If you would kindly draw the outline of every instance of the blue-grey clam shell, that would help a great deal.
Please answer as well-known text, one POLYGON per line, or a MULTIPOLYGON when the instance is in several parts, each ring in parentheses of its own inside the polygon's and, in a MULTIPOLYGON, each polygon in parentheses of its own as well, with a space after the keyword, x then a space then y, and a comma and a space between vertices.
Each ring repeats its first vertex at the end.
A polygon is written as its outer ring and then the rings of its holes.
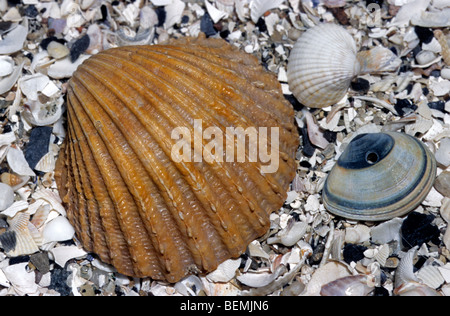
POLYGON ((436 176, 436 163, 433 155, 424 144, 415 138, 406 134, 394 132, 366 134, 359 135, 352 140, 331 171, 325 183, 323 191, 323 201, 326 208, 333 214, 354 220, 377 221, 385 220, 406 214, 416 208, 425 198, 432 186, 436 176))

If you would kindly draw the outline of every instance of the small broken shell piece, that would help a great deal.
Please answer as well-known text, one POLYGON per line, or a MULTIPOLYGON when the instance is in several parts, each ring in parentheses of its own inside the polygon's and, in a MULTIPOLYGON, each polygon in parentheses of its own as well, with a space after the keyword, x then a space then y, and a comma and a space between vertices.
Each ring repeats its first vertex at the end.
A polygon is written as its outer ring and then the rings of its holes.
POLYGON ((315 122, 314 118, 310 112, 306 110, 302 111, 305 117, 307 126, 308 136, 312 144, 322 149, 325 149, 329 144, 329 143, 325 138, 323 135, 322 131, 320 131, 320 129, 319 125, 315 122))
POLYGON ((289 221, 287 226, 275 236, 267 239, 267 243, 270 244, 280 243, 288 247, 292 246, 298 242, 305 234, 307 230, 309 225, 307 223, 299 221, 289 221))
POLYGON ((356 275, 354 276, 349 276, 341 278, 326 284, 322 286, 320 293, 321 296, 366 296, 374 290, 373 282, 368 281, 371 277, 367 275, 356 275))
POLYGON ((62 79, 71 77, 75 71, 78 67, 80 65, 87 59, 91 56, 87 55, 81 55, 76 61, 72 63, 70 59, 70 57, 68 57, 58 60, 48 67, 48 76, 54 79, 62 79))
POLYGON ((357 225, 346 228, 345 233, 345 242, 355 244, 363 243, 369 240, 370 238, 370 229, 368 226, 359 224, 357 225))
POLYGON ((433 289, 437 289, 442 285, 444 284, 445 280, 442 275, 437 266, 429 265, 427 265, 423 267, 417 272, 417 276, 421 282, 422 283, 428 286, 433 289))
POLYGON ((241 261, 241 259, 228 259, 219 265, 216 270, 206 275, 206 279, 211 282, 221 282, 225 283, 228 282, 236 276, 236 270, 240 267, 241 261))
POLYGON ((280 6, 285 0, 255 0, 251 3, 250 8, 250 14, 251 18, 254 23, 257 23, 260 17, 264 15, 264 13, 280 6))
POLYGON ((45 104, 40 103, 39 101, 30 102, 26 105, 28 105, 22 113, 23 117, 31 124, 35 126, 44 126, 53 124, 61 118, 63 111, 63 105, 64 101, 62 97, 58 98, 50 101, 45 104))
POLYGON ((14 53, 22 49, 28 33, 28 21, 25 17, 23 24, 18 25, 7 34, 0 43, 0 55, 6 55, 14 53))
POLYGON ((174 287, 178 292, 179 293, 184 296, 198 296, 203 289, 203 284, 201 280, 198 276, 193 275, 189 275, 178 282, 174 285, 174 287))
POLYGON ((20 88, 22 92, 29 100, 36 101, 38 100, 38 92, 41 92, 46 86, 50 80, 47 76, 39 73, 35 74, 22 77, 18 82, 20 88))
POLYGON ((86 251, 76 246, 59 246, 61 247, 56 247, 52 248, 48 253, 52 255, 53 259, 59 266, 64 267, 67 262, 68 261, 75 258, 79 258, 83 257, 87 255, 86 251))
POLYGON ((301 295, 310 296, 319 296, 323 285, 329 284, 329 283, 341 278, 347 277, 352 275, 347 267, 344 263, 335 261, 331 261, 320 267, 314 271, 310 280, 306 285, 305 292, 301 295))
POLYGON ((0 77, 4 77, 9 75, 13 72, 14 68, 14 60, 9 56, 0 56, 0 77))
POLYGON ((72 239, 75 233, 73 226, 69 222, 67 218, 63 216, 58 216, 49 222, 45 224, 43 231, 44 242, 46 243, 56 241, 64 241, 72 239))
POLYGON ((22 150, 14 146, 10 146, 8 149, 7 156, 7 161, 12 171, 19 175, 26 176, 35 176, 35 174, 31 168, 30 168, 28 163, 25 158, 24 154, 22 150))
POLYGON ((41 237, 39 232, 37 231, 36 227, 29 222, 30 215, 24 212, 18 212, 13 218, 9 218, 7 221, 9 225, 8 231, 5 233, 13 233, 15 240, 15 244, 6 252, 8 256, 14 257, 22 255, 27 255, 32 254, 39 251, 38 245, 41 241, 41 237))
POLYGON ((259 272, 248 272, 244 274, 237 276, 237 280, 242 283, 248 286, 257 288, 264 287, 268 285, 277 279, 277 278, 285 273, 287 269, 284 265, 280 265, 273 273, 267 272, 257 273, 259 272))
POLYGON ((58 194, 49 189, 40 189, 36 191, 32 194, 32 198, 36 200, 43 200, 50 204, 52 210, 54 210, 60 214, 64 216, 66 216, 66 212, 64 207, 62 206, 62 202, 58 194))
POLYGON ((35 273, 31 273, 27 270, 28 262, 21 262, 21 263, 9 265, 1 269, 12 288, 14 293, 21 296, 30 295, 37 295, 38 293, 39 287, 36 283, 35 277, 35 273))
POLYGON ((3 183, 0 183, 0 197, 1 195, 0 204, 0 211, 2 211, 6 209, 12 205, 14 201, 14 192, 12 188, 8 185, 3 183))
POLYGON ((375 254, 374 258, 380 265, 384 267, 386 264, 386 262, 390 254, 389 244, 385 244, 383 245, 377 249, 377 253, 375 254))
POLYGON ((402 61, 390 50, 381 46, 377 46, 369 50, 358 52, 357 57, 358 61, 360 65, 360 74, 378 73, 385 72, 395 71, 400 66, 402 61))
POLYGON ((0 79, 0 95, 5 93, 9 91, 14 85, 20 76, 21 75, 24 62, 23 62, 19 65, 14 67, 13 72, 9 75, 5 77, 0 79))
POLYGON ((418 246, 411 248, 401 260, 396 271, 395 278, 395 285, 394 294, 401 296, 441 296, 441 294, 434 289, 425 284, 421 283, 418 277, 414 273, 414 267, 413 260, 417 252, 418 246))

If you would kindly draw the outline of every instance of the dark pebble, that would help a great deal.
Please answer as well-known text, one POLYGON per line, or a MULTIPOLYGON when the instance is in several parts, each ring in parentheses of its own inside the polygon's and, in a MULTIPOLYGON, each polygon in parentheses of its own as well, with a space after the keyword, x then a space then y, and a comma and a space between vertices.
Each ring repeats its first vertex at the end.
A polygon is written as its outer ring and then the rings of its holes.
POLYGON ((50 138, 53 128, 46 126, 41 126, 39 127, 34 127, 31 132, 29 141, 25 149, 25 158, 29 165, 33 170, 36 165, 43 156, 48 153, 49 149, 49 144, 50 138))
POLYGON ((304 160, 299 163, 299 164, 301 167, 308 168, 308 169, 312 167, 312 166, 308 161, 304 160))
POLYGON ((435 216, 422 214, 417 212, 411 212, 408 216, 403 222, 401 228, 401 233, 403 246, 407 249, 409 249, 415 246, 420 246, 424 243, 430 242, 430 241, 436 245, 439 245, 439 240, 440 232, 437 226, 433 225, 432 222, 435 216))
POLYGON ((21 255, 23 256, 11 257, 9 260, 9 265, 12 265, 27 262, 27 264, 30 260, 30 256, 28 255, 21 255))
POLYGON ((28 17, 31 18, 35 18, 39 13, 39 12, 34 5, 29 5, 23 9, 23 14, 28 17))
POLYGON ((30 262, 35 266, 37 270, 43 274, 44 274, 50 271, 50 264, 49 259, 47 253, 40 252, 38 253, 32 254, 30 257, 30 262))
POLYGON ((108 16, 108 9, 106 5, 101 5, 100 11, 101 9, 102 18, 100 20, 101 22, 105 22, 107 20, 108 16))
POLYGON ((370 84, 368 80, 361 78, 357 78, 357 79, 351 82, 351 88, 355 91, 359 92, 359 93, 363 94, 367 93, 370 89, 370 84))
POLYGON ((214 28, 214 24, 209 14, 207 13, 205 13, 201 19, 200 26, 202 32, 205 33, 206 37, 210 37, 215 35, 217 34, 217 30, 214 28))
POLYGON ((422 51, 422 47, 419 45, 415 47, 412 51, 412 55, 415 57, 422 51))
POLYGON ((441 74, 441 70, 436 69, 432 71, 430 75, 431 76, 437 78, 439 78, 441 74))
POLYGON ((90 42, 90 37, 86 34, 74 42, 70 50, 70 55, 71 61, 72 63, 76 61, 82 53, 84 53, 89 46, 90 42))
POLYGON ((0 228, 7 228, 8 226, 8 225, 5 219, 4 218, 0 218, 0 228))
POLYGON ((302 150, 303 154, 307 157, 312 157, 315 151, 315 149, 311 143, 308 136, 307 128, 305 127, 301 129, 302 138, 303 142, 303 146, 302 150))
POLYGON ((332 131, 327 130, 325 131, 324 131, 323 135, 326 140, 331 143, 335 143, 337 138, 337 133, 332 131))
POLYGON ((441 111, 441 112, 445 112, 445 102, 441 100, 439 101, 437 101, 428 103, 429 108, 441 111))
POLYGON ((157 7, 155 10, 156 13, 158 18, 158 22, 157 27, 162 27, 164 24, 166 20, 166 15, 167 15, 164 7, 157 7))
POLYGON ((12 131, 12 129, 10 125, 8 124, 9 125, 5 125, 3 128, 2 134, 8 133, 12 131))
POLYGON ((289 101, 292 105, 294 109, 294 110, 299 111, 304 107, 295 97, 295 96, 291 94, 289 95, 284 95, 285 99, 289 101))
POLYGON ((190 18, 189 17, 188 15, 184 15, 181 20, 182 25, 183 24, 187 24, 188 23, 190 18))
POLYGON ((0 35, 1 35, 5 32, 9 31, 11 28, 12 24, 13 23, 9 21, 3 22, 5 21, 0 21, 0 35))
POLYGON ((40 45, 42 49, 46 50, 51 41, 56 41, 62 44, 64 44, 67 42, 63 39, 60 39, 54 36, 49 36, 51 37, 46 38, 41 41, 40 45))
POLYGON ((14 231, 7 231, 0 235, 0 240, 1 248, 3 248, 4 252, 8 252, 14 250, 16 246, 17 241, 16 234, 14 231))
POLYGON ((432 40, 434 36, 433 31, 429 28, 419 26, 415 26, 414 30, 418 37, 421 43, 429 44, 432 40))
POLYGON ((360 245, 351 244, 347 244, 344 246, 343 253, 344 261, 349 264, 353 261, 353 262, 357 262, 365 257, 364 254, 364 250, 365 252, 368 248, 360 245))
POLYGON ((405 114, 409 113, 408 109, 415 111, 417 108, 417 106, 407 99, 398 99, 397 102, 394 107, 400 116, 404 116, 405 114))
POLYGON ((230 34, 230 31, 229 30, 225 30, 221 32, 220 31, 220 36, 222 39, 226 39, 230 34))
POLYGON ((72 293, 71 289, 67 284, 67 280, 71 273, 72 272, 68 271, 62 269, 58 267, 56 267, 52 270, 51 275, 51 282, 48 288, 54 290, 59 293, 63 296, 68 296, 72 293))
POLYGON ((267 28, 264 18, 260 17, 256 24, 257 28, 258 26, 259 31, 263 33, 266 32, 267 32, 267 28))
POLYGON ((407 93, 410 94, 412 92, 413 84, 408 84, 408 86, 406 88, 407 93))
POLYGON ((389 292, 386 288, 382 287, 375 287, 374 291, 373 292, 373 296, 389 296, 389 292))
POLYGON ((350 20, 346 12, 344 7, 339 7, 335 8, 329 8, 329 9, 338 22, 342 25, 348 25, 350 24, 350 20))

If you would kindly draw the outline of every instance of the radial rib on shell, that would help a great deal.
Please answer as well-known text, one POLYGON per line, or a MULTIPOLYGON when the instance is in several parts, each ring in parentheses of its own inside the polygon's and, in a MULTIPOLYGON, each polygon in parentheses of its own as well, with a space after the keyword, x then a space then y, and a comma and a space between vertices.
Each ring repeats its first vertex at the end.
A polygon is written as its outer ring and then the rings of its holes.
MULTIPOLYGON (((265 233, 270 225, 269 214, 283 205, 288 186, 295 173, 294 155, 298 144, 297 130, 293 122, 293 108, 283 97, 278 81, 261 67, 255 57, 241 52, 224 41, 200 37, 196 39, 181 39, 165 45, 120 47, 102 52, 90 58, 80 66, 69 83, 67 92, 68 134, 57 163, 56 180, 68 212, 68 216, 86 250, 97 253, 102 260, 113 265, 123 274, 138 277, 148 277, 175 282, 191 272, 209 272, 226 259, 239 256, 251 241, 265 233), (176 127, 187 127, 193 135, 194 120, 201 120, 203 128, 218 127, 225 136, 227 127, 279 128, 279 167, 276 173, 261 173, 262 162, 249 162, 249 154, 247 145, 245 162, 176 162, 171 159, 171 150, 176 141, 170 137, 176 127)), ((203 147, 211 140, 201 139, 203 147)))

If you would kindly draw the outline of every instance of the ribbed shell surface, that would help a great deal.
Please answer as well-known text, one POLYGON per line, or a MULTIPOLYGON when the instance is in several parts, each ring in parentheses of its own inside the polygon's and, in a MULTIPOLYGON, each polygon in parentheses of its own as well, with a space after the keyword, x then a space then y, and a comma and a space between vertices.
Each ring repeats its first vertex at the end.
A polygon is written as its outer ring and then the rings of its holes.
POLYGON ((287 69, 288 80, 290 89, 294 95, 303 105, 314 108, 321 108, 332 105, 342 99, 348 91, 351 81, 360 72, 360 65, 357 59, 357 49, 356 44, 352 37, 343 27, 333 24, 321 24, 308 30, 299 37, 291 52, 287 69))
POLYGON ((436 162, 433 155, 426 145, 410 135, 396 132, 357 135, 348 146, 335 165, 326 180, 322 194, 324 205, 329 211, 337 215, 354 220, 375 221, 385 220, 404 215, 413 210, 423 201, 432 187, 436 176, 436 162))
MULTIPOLYGON (((102 260, 115 266, 119 272, 130 276, 145 277, 176 282, 189 273, 211 271, 226 259, 239 256, 251 241, 267 232, 270 223, 269 214, 282 206, 289 184, 294 176, 296 167, 294 157, 298 142, 297 130, 293 122, 294 113, 290 104, 284 99, 277 79, 262 68, 255 57, 241 52, 224 41, 201 38, 195 39, 181 39, 165 45, 121 47, 104 51, 86 60, 77 70, 69 82, 67 95, 68 135, 59 156, 55 177, 69 217, 85 250, 97 253, 102 260), (225 133, 227 127, 279 128, 279 167, 275 173, 262 173, 260 162, 184 162, 176 162, 171 159, 171 150, 176 141, 170 136, 175 128, 184 127, 193 132, 195 120, 202 120, 203 128, 216 127, 225 133)), ((201 140, 203 147, 210 140, 201 140)))

